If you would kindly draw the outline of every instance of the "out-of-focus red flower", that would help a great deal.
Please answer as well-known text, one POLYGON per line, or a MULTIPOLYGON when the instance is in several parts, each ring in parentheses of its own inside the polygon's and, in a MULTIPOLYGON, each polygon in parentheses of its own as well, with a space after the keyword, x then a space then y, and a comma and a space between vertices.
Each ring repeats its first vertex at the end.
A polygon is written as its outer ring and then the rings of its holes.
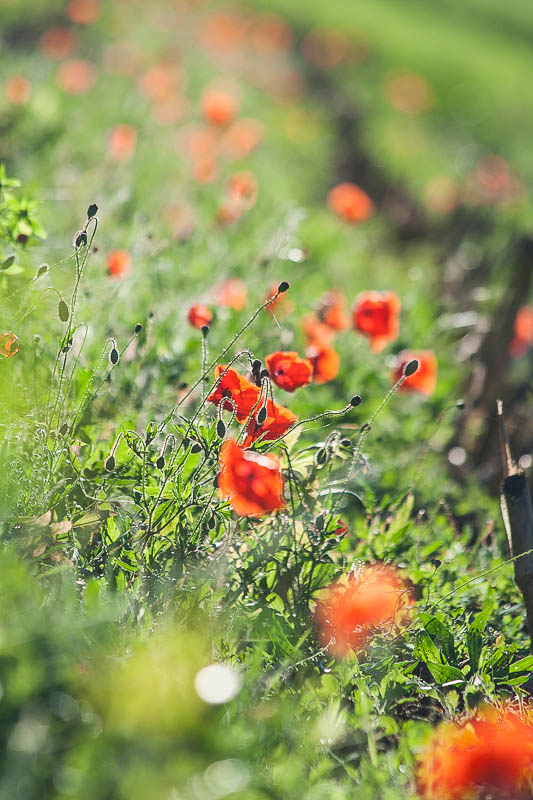
POLYGON ((73 51, 77 45, 77 37, 74 31, 70 28, 58 26, 47 29, 42 36, 39 43, 40 49, 44 56, 52 60, 61 60, 69 56, 73 51))
POLYGON ((336 657, 341 658, 353 651, 363 650, 377 632, 405 620, 411 599, 407 586, 399 571, 389 566, 376 564, 365 567, 358 575, 351 575, 332 584, 317 604, 315 612, 315 620, 321 641, 325 645, 331 642, 331 649, 336 657))
POLYGON ((181 121, 186 115, 189 107, 189 103, 185 97, 178 95, 174 95, 160 101, 156 101, 153 106, 153 116, 159 123, 169 125, 175 124, 181 121))
POLYGON ((215 157, 217 146, 217 136, 215 131, 210 127, 204 124, 188 125, 181 132, 178 141, 178 151, 184 149, 191 158, 196 159, 210 157, 215 157))
POLYGON ((222 409, 229 411, 235 410, 237 422, 244 423, 258 402, 260 394, 260 388, 239 374, 236 370, 225 365, 217 365, 214 373, 217 384, 213 392, 207 397, 207 401, 214 403, 217 407, 222 403, 222 409))
POLYGON ((143 73, 139 78, 137 83, 140 93, 149 100, 156 102, 163 102, 174 96, 181 83, 182 75, 179 69, 175 63, 163 61, 153 66, 143 73))
POLYGON ((367 194, 359 187, 353 183, 345 182, 334 187, 328 194, 328 204, 331 210, 344 219, 350 222, 361 222, 366 220, 372 216, 374 209, 373 203, 367 194))
POLYGON ((8 100, 15 105, 25 105, 30 99, 32 92, 32 87, 29 79, 22 75, 13 75, 6 80, 5 87, 5 93, 8 100))
POLYGON ((236 98, 226 90, 220 89, 213 87, 206 90, 202 96, 201 105, 204 118, 211 124, 217 127, 225 127, 233 121, 237 111, 238 106, 236 98))
POLYGON ((137 132, 136 128, 128 124, 119 124, 112 128, 108 136, 108 149, 112 159, 116 161, 126 161, 130 159, 135 151, 137 140, 137 132))
POLYGON ((401 306, 398 296, 391 292, 377 292, 371 291, 360 294, 355 303, 353 310, 353 322, 354 328, 370 338, 372 351, 376 353, 380 352, 387 344, 397 338, 399 330, 399 314, 401 306))
POLYGON ((213 318, 213 314, 207 306, 202 304, 196 304, 191 306, 187 314, 187 319, 191 326, 200 329, 204 327, 209 326, 213 318))
POLYGON ((200 184, 210 184, 215 180, 218 174, 218 168, 216 159, 209 157, 198 158, 193 161, 192 166, 193 176, 196 182, 200 184))
POLYGON ((240 446, 234 440, 228 439, 222 446, 220 454, 220 471, 218 477, 218 486, 222 497, 227 498, 235 512, 242 516, 259 516, 282 508, 285 504, 283 498, 283 478, 277 457, 260 454, 240 446))
POLYGON ((237 121, 227 129, 223 135, 220 146, 223 154, 231 158, 243 158, 250 154, 260 143, 263 137, 263 127, 261 123, 254 119, 243 119, 237 121))
POLYGON ((474 186, 471 190, 470 200, 477 204, 496 202, 506 203, 524 194, 523 186, 513 173, 507 161, 496 155, 488 155, 480 158, 473 175, 474 186))
POLYGON ((236 15, 224 13, 211 14, 202 33, 202 41, 207 48, 222 51, 232 51, 237 50, 243 45, 248 29, 248 25, 247 21, 236 15))
POLYGON ((18 339, 14 333, 10 332, 5 332, 0 335, 0 355, 6 358, 11 358, 19 352, 18 339))
POLYGON ((307 340, 310 345, 315 345, 320 347, 330 345, 334 338, 335 334, 335 330, 330 326, 321 321, 317 315, 313 314, 304 316, 301 321, 302 329, 307 340))
POLYGON ((294 424, 297 420, 297 416, 287 408, 269 399, 266 404, 266 417, 262 425, 257 422, 257 411, 248 424, 246 430, 247 434, 244 442, 247 447, 253 442, 258 440, 263 441, 271 441, 277 439, 285 434, 294 424))
POLYGON ((313 369, 313 381, 318 384, 322 384, 331 381, 337 376, 340 366, 340 358, 336 350, 331 345, 320 345, 317 343, 312 343, 306 350, 306 355, 312 363, 313 369))
MULTIPOLYGON (((290 299, 288 298, 286 293, 280 293, 278 297, 267 305, 265 309, 268 313, 284 315, 288 314, 294 310, 294 305, 290 299)), ((278 289, 278 285, 273 285, 262 302, 266 302, 270 297, 274 297, 276 294, 278 289)))
POLYGON ((397 109, 405 113, 416 115, 422 114, 431 108, 434 104, 435 100, 434 93, 432 88, 425 78, 415 73, 407 72, 389 74, 385 81, 385 94, 390 103, 397 109))
POLYGON ((304 38, 302 45, 302 50, 305 57, 311 64, 321 69, 331 69, 339 65, 345 61, 349 52, 348 42, 344 34, 340 31, 328 29, 313 29, 304 38))
POLYGON ((419 794, 425 800, 484 800, 489 797, 495 800, 529 800, 533 795, 533 727, 531 718, 522 719, 516 710, 510 707, 502 709, 487 707, 479 712, 476 716, 458 723, 443 721, 434 731, 418 759, 417 782, 419 794))
POLYGON ((97 77, 97 70, 93 63, 84 59, 70 59, 61 63, 56 74, 56 81, 59 87, 64 91, 70 94, 81 94, 90 90, 95 84, 97 77))
POLYGON ((349 319, 346 313, 346 301, 344 295, 338 290, 331 290, 323 296, 319 302, 317 314, 320 321, 329 327, 336 331, 345 330, 349 327, 349 319))
POLYGON ((437 361, 433 351, 429 350, 415 352, 404 350, 397 356, 397 366, 393 375, 393 380, 395 384, 403 375, 405 367, 411 360, 417 360, 419 365, 417 370, 411 375, 406 378, 399 388, 400 391, 411 392, 416 392, 430 396, 434 391, 436 386, 437 376, 437 361))
POLYGON ((237 278, 230 278, 219 285, 216 291, 216 297, 219 305, 230 307, 237 311, 241 310, 245 307, 247 300, 247 287, 245 282, 237 278))
POLYGON ((234 202, 239 204, 243 209, 247 210, 254 206, 257 199, 258 191, 258 183, 254 174, 248 171, 242 171, 231 176, 228 181, 227 188, 228 197, 234 202))
POLYGON ((67 6, 66 12, 69 19, 74 23, 83 25, 93 23, 97 18, 100 11, 100 5, 99 0, 70 0, 67 6))
POLYGON ((131 254, 126 250, 114 250, 109 253, 107 263, 109 275, 116 279, 126 278, 131 272, 132 267, 131 254))
POLYGON ((192 208, 187 203, 171 203, 165 209, 164 214, 171 227, 173 235, 179 240, 185 240, 189 238, 195 230, 196 226, 195 216, 192 208))
POLYGON ((522 357, 529 349, 533 341, 533 307, 529 306, 523 306, 517 313, 514 324, 514 336, 509 346, 509 353, 514 358, 522 357))
POLYGON ((249 35, 249 40, 253 48, 259 51, 269 53, 273 53, 288 50, 292 44, 292 36, 290 28, 283 18, 277 15, 269 14, 261 15, 252 25, 249 35))
POLYGON ((289 392, 293 392, 298 388, 311 382, 313 378, 313 367, 309 359, 300 357, 297 352, 289 351, 279 351, 265 356, 265 364, 273 381, 281 388, 289 392))

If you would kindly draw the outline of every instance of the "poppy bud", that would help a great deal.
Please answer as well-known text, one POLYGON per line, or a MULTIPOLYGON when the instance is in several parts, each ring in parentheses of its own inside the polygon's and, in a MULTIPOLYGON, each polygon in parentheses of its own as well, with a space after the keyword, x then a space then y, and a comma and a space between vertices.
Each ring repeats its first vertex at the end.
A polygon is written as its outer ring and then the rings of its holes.
POLYGON ((262 379, 269 378, 270 376, 269 372, 267 369, 263 369, 260 373, 260 378, 262 379))
POLYGON ((279 285, 277 290, 279 294, 284 293, 289 289, 290 285, 287 281, 282 281, 279 285))
POLYGON ((96 215, 98 211, 98 207, 96 204, 92 204, 88 206, 87 215, 88 219, 90 219, 96 215))
POLYGON ((419 364, 418 360, 414 359, 407 363, 404 369, 404 377, 408 377, 414 374, 419 368, 419 364))
POLYGON ((362 400, 362 399, 359 395, 355 395, 350 399, 350 404, 352 407, 356 407, 361 404, 362 400))
POLYGON ((255 373, 259 373, 261 370, 262 361, 258 359, 256 359, 253 361, 252 368, 252 372, 255 373))
POLYGON ((61 321, 66 323, 69 318, 69 310, 67 305, 63 299, 61 299, 58 304, 58 316, 61 321))
POLYGON ((191 453, 195 454, 199 453, 202 449, 201 445, 198 443, 194 443, 191 448, 191 453))
POLYGON ((220 439, 224 437, 226 432, 226 427, 222 419, 217 420, 216 431, 217 435, 220 439))
POLYGON ((134 332, 136 334, 140 333, 143 327, 142 324, 138 323, 135 325, 134 332))
POLYGON ((204 338, 206 338, 209 332, 209 326, 207 325, 203 325, 201 329, 201 332, 204 338))
POLYGON ((42 264, 38 269, 36 277, 39 278, 43 276, 48 270, 48 265, 46 264, 42 264))
POLYGON ((68 423, 64 423, 61 427, 59 432, 60 432, 61 435, 65 435, 67 433, 68 429, 68 423))
POLYGON ((257 422, 260 426, 261 425, 265 422, 267 414, 267 410, 266 406, 263 406, 259 411, 257 415, 257 422))
POLYGON ((105 464, 105 469, 108 471, 112 471, 115 469, 116 463, 115 456, 111 455, 106 459, 105 464))
POLYGON ((165 459, 163 455, 161 455, 157 458, 156 463, 156 467, 161 470, 164 469, 165 465, 165 459))
POLYGON ((216 518, 213 516, 211 516, 208 520, 207 525, 210 530, 213 530, 216 525, 216 518))
POLYGON ((119 353, 118 351, 114 346, 111 351, 109 356, 111 364, 115 365, 118 363, 119 359, 119 353))
POLYGON ((75 247, 78 248, 85 246, 86 246, 87 242, 87 235, 85 231, 80 231, 76 236, 75 243, 75 247))

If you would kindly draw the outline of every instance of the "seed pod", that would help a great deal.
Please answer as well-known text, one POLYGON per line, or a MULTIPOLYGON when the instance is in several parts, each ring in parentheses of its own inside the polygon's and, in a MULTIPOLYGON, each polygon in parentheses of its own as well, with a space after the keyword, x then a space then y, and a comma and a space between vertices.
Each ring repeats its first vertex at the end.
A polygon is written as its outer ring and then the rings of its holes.
POLYGON ((226 431, 226 427, 222 419, 218 419, 216 427, 216 432, 219 438, 224 438, 226 431))
POLYGON ((69 310, 67 304, 62 298, 58 303, 58 307, 57 311, 59 319, 64 323, 68 322, 69 318, 69 310))
POLYGON ((360 405, 362 401, 362 399, 359 395, 355 395, 350 399, 350 404, 352 407, 356 407, 360 405))
POLYGON ((142 324, 138 323, 135 325, 134 332, 136 334, 140 333, 143 327, 142 324))
POLYGON ((98 206, 94 203, 90 205, 89 206, 87 210, 87 215, 88 219, 90 219, 96 215, 98 211, 98 206))
POLYGON ((118 351, 114 346, 110 352, 110 356, 109 356, 111 364, 115 365, 118 363, 119 359, 119 353, 118 351))
POLYGON ((419 368, 419 364, 418 360, 414 359, 407 363, 404 369, 404 377, 408 377, 414 374, 419 368))

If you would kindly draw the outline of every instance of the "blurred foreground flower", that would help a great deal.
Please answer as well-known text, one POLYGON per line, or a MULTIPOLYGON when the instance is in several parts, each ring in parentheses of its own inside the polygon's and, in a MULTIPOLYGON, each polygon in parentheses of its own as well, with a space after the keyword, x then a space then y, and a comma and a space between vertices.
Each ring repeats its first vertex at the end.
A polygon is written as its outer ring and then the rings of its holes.
POLYGON ((204 327, 209 327, 213 317, 212 313, 208 307, 202 304, 198 304, 191 306, 187 314, 187 318, 191 326, 200 329, 204 327))
POLYGON ((349 321, 345 310, 346 302, 344 295, 338 290, 334 289, 326 293, 320 300, 317 313, 318 319, 330 328, 336 331, 346 330, 349 326, 349 321))
POLYGON ((475 717, 460 724, 444 721, 437 727, 420 756, 417 777, 419 792, 425 800, 522 800, 531 800, 533 789, 533 726, 530 720, 523 720, 511 707, 501 711, 494 708, 486 708, 475 717))
POLYGON ((108 140, 108 148, 111 158, 116 161, 126 161, 130 159, 135 151, 137 140, 137 133, 136 128, 128 124, 120 124, 113 127, 109 133, 108 140))
POLYGON ((202 111, 206 121, 217 127, 225 127, 233 121, 237 111, 237 100, 229 92, 222 89, 212 88, 208 88, 204 93, 201 101, 202 111))
POLYGON ((359 187, 352 183, 346 182, 337 185, 328 193, 328 204, 331 210, 349 222, 361 222, 366 220, 372 216, 374 208, 372 201, 366 193, 359 187))
POLYGON ((379 564, 365 566, 356 576, 352 574, 332 584, 317 604, 315 612, 315 620, 321 642, 325 645, 331 643, 330 649, 337 658, 343 658, 351 652, 363 649, 378 631, 387 627, 390 628, 406 619, 411 601, 411 596, 406 582, 399 571, 392 567, 379 564))
POLYGON ((529 349, 533 343, 533 307, 529 306, 523 306, 517 313, 514 324, 514 336, 509 346, 509 353, 514 358, 522 357, 529 349))
POLYGON ((61 63, 56 75, 56 80, 59 87, 66 92, 70 94, 82 94, 89 90, 94 86, 97 76, 97 70, 93 63, 84 59, 71 59, 61 63))
POLYGON ((399 298, 393 292, 380 292, 370 291, 362 293, 357 299, 353 311, 353 322, 354 328, 370 338, 372 351, 378 353, 385 347, 387 343, 396 339, 399 331, 399 314, 401 306, 399 298))
POLYGON ((30 81, 24 75, 13 75, 6 80, 5 87, 5 93, 8 100, 14 105, 23 105, 27 103, 31 96, 32 92, 32 87, 30 81))
POLYGON ((19 352, 18 339, 14 333, 10 332, 5 332, 0 335, 0 355, 6 358, 11 358, 19 352))
POLYGON ((404 350, 398 356, 397 366, 394 372, 393 379, 394 383, 400 380, 408 363, 414 360, 418 361, 418 367, 416 371, 407 377, 400 387, 400 391, 413 392, 417 392, 426 395, 432 395, 435 389, 437 378, 437 361, 433 351, 429 350, 415 352, 404 350))
POLYGON ((279 351, 265 356, 265 363, 272 379, 279 387, 289 392, 293 392, 298 388, 311 382, 313 375, 313 367, 309 359, 300 357, 297 352, 289 351, 279 351))
POLYGON ((126 250, 116 250, 110 252, 108 256, 108 272, 110 276, 116 279, 120 279, 128 276, 131 272, 132 265, 131 262, 131 254, 126 250))
POLYGON ((252 451, 238 445, 234 440, 230 439, 223 443, 220 454, 221 469, 218 478, 218 484, 221 495, 229 500, 231 506, 240 516, 257 516, 271 512, 284 506, 283 493, 283 479, 277 458, 252 451))

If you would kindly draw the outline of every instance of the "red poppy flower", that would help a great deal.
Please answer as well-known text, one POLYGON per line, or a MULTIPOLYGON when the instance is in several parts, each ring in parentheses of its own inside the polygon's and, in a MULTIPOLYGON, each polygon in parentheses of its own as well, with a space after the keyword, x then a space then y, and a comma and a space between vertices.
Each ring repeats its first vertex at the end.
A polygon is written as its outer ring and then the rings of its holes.
POLYGON ((420 756, 417 774, 418 791, 425 800, 480 800, 489 797, 499 800, 528 800, 532 797, 533 785, 533 725, 530 719, 522 719, 511 707, 501 710, 489 707, 483 710, 474 718, 465 720, 459 724, 448 721, 442 722, 434 732, 420 756))
POLYGON ((6 358, 11 358, 19 352, 18 339, 14 333, 10 332, 5 332, 0 335, 0 355, 6 358))
POLYGON ((301 324, 305 336, 309 344, 319 347, 330 345, 334 338, 335 334, 335 330, 330 326, 321 321, 317 315, 313 314, 302 317, 301 324))
POLYGON ((237 311, 242 310, 246 304, 247 298, 247 287, 244 281, 237 278, 232 278, 223 282, 217 289, 216 295, 218 304, 224 306, 230 307, 237 311))
POLYGON ((336 657, 345 657, 350 651, 363 649, 378 631, 385 626, 391 626, 405 618, 411 600, 406 583, 397 570, 389 566, 376 564, 365 567, 358 575, 352 575, 331 585, 324 596, 317 604, 315 618, 320 639, 325 644, 331 642, 331 648, 336 657))
POLYGON ((313 367, 309 359, 300 357, 297 352, 287 351, 279 351, 266 356, 265 363, 272 379, 279 387, 289 392, 293 392, 298 388, 311 382, 313 375, 313 367))
POLYGON ((517 358, 525 354, 529 349, 533 341, 533 307, 529 306, 523 306, 517 313, 514 324, 514 337, 509 346, 509 350, 510 354, 513 358, 517 358))
POLYGON ((200 329, 205 326, 209 326, 213 318, 212 312, 210 310, 206 305, 199 304, 191 306, 187 314, 187 318, 191 326, 200 329))
POLYGON ((258 191, 258 183, 256 177, 250 172, 245 171, 234 174, 229 180, 227 186, 228 197, 235 203, 239 204, 243 210, 247 210, 253 207, 257 199, 258 191))
POLYGON ((131 272, 132 266, 130 253, 126 250, 117 250, 109 252, 108 256, 108 272, 110 276, 116 279, 127 277, 131 272))
POLYGON ((137 133, 136 128, 128 124, 119 124, 111 129, 108 138, 108 150, 113 160, 118 161, 126 161, 130 159, 135 151, 137 140, 137 133))
POLYGON ((76 33, 71 29, 64 27, 53 27, 47 29, 42 36, 39 44, 41 51, 45 57, 54 60, 61 60, 69 56, 75 48, 77 43, 76 33))
POLYGON ((263 424, 257 422, 257 414, 249 421, 246 431, 245 446, 249 446, 253 442, 258 440, 265 441, 272 441, 284 435, 294 424, 297 420, 297 416, 287 408, 276 403, 269 399, 266 405, 267 414, 263 424))
POLYGON ((220 454, 221 469, 218 478, 218 485, 221 495, 228 499, 233 509, 241 516, 258 516, 282 508, 285 504, 283 498, 283 479, 277 458, 248 450, 230 439, 223 443, 220 454))
POLYGON ((246 119, 238 120, 225 132, 221 141, 221 149, 224 154, 231 158, 243 158, 250 154, 261 142, 263 135, 263 127, 259 121, 252 119, 246 119))
POLYGON ((336 350, 329 345, 321 346, 317 344, 312 344, 306 349, 306 354, 313 366, 313 382, 321 384, 331 381, 337 376, 340 366, 340 358, 336 350))
POLYGON ((61 63, 56 74, 56 80, 59 87, 67 93, 76 95, 89 91, 95 84, 97 77, 97 71, 95 66, 90 61, 83 59, 71 59, 61 63))
POLYGON ((235 405, 237 421, 242 423, 246 421, 252 410, 259 400, 260 388, 242 376, 234 369, 225 365, 218 365, 215 369, 215 379, 219 381, 214 391, 207 397, 207 401, 214 403, 217 407, 224 401, 223 409, 232 411, 235 405), (234 406, 230 403, 229 398, 233 401, 234 406))
POLYGON ((237 101, 230 93, 221 89, 212 88, 205 91, 201 101, 203 114, 206 120, 213 125, 219 127, 225 127, 230 124, 233 120, 237 111, 237 101))
POLYGON ((346 330, 349 326, 349 320, 345 310, 346 303, 344 295, 338 290, 331 290, 320 300, 318 308, 318 319, 333 330, 346 330))
POLYGON ((399 331, 399 314, 401 305, 397 296, 391 292, 377 292, 371 291, 362 293, 357 299, 353 311, 353 322, 354 328, 370 338, 373 352, 378 353, 385 347, 387 343, 396 339, 399 331))
POLYGON ((393 376, 394 384, 403 376, 405 366, 412 360, 418 360, 418 369, 403 382, 400 387, 400 391, 413 392, 418 392, 425 395, 430 395, 435 391, 437 376, 437 360, 432 350, 413 352, 405 350, 398 355, 397 362, 397 366, 393 376))
POLYGON ((25 105, 29 100, 32 93, 32 86, 28 78, 22 75, 13 75, 7 79, 5 86, 5 94, 10 102, 15 105, 25 105))
POLYGON ((374 208, 372 201, 362 189, 353 183, 345 182, 334 187, 328 194, 328 204, 331 210, 346 220, 352 222, 362 222, 372 216, 374 208))

